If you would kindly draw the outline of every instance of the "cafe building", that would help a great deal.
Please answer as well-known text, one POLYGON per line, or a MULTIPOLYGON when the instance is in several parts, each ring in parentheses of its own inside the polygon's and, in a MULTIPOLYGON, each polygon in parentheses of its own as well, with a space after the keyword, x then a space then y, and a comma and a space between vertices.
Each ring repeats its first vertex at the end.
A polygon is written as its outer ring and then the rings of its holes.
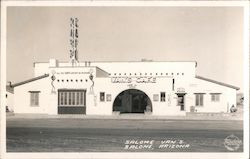
POLYGON ((236 91, 240 89, 234 86, 196 75, 197 62, 193 61, 169 61, 171 62, 157 61, 119 62, 78 62, 74 64, 67 62, 60 62, 55 59, 51 59, 47 62, 38 62, 34 63, 34 78, 29 79, 19 83, 11 84, 14 90, 12 110, 16 113, 49 114, 49 115, 64 114, 103 115, 121 115, 127 113, 139 113, 147 115, 164 116, 178 115, 185 116, 187 112, 213 112, 211 113, 229 112, 231 107, 236 105, 236 91))

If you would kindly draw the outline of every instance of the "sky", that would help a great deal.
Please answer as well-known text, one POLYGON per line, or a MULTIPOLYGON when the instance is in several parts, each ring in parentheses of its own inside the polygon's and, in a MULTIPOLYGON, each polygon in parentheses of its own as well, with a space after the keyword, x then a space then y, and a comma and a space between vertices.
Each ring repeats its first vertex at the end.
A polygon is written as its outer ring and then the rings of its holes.
POLYGON ((198 63, 196 74, 208 78, 240 87, 243 92, 243 8, 237 7, 9 7, 7 10, 7 81, 14 83, 22 81, 33 77, 33 62, 48 62, 50 58, 54 58, 60 61, 69 61, 70 17, 76 17, 79 19, 79 61, 139 61, 144 58, 156 61, 197 61, 198 63))

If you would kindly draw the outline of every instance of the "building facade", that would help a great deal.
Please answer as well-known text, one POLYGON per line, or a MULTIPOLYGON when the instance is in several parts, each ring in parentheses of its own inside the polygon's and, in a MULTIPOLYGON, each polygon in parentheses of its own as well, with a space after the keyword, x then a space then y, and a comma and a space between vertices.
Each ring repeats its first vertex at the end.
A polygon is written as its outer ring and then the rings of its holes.
POLYGON ((58 114, 75 114, 98 115, 110 115, 128 113, 140 113, 163 116, 178 115, 184 116, 188 112, 229 112, 231 107, 236 105, 236 91, 240 88, 202 77, 196 75, 197 62, 157 62, 151 61, 129 62, 80 62, 73 66, 67 62, 60 62, 51 58, 49 62, 41 63, 34 63, 34 78, 18 83, 11 85, 14 89, 14 98, 13 107, 14 113, 30 113, 49 114, 53 115, 58 114))

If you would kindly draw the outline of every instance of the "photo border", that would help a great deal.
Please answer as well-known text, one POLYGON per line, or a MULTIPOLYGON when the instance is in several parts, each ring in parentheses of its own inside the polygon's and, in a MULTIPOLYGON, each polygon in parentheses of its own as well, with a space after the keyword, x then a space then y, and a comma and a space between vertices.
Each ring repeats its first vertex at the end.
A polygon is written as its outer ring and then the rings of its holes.
POLYGON ((22 159, 33 158, 44 158, 48 159, 61 158, 72 158, 76 159, 81 158, 146 158, 144 159, 153 158, 190 158, 195 159, 206 158, 248 158, 249 150, 249 2, 247 1, 2 1, 1 4, 1 110, 1 137, 0 158, 9 158, 13 159, 18 158, 22 159), (7 16, 7 9, 11 6, 55 6, 61 7, 64 6, 103 6, 101 7, 110 6, 142 6, 177 7, 186 7, 191 6, 200 7, 204 6, 213 7, 231 7, 244 7, 244 107, 244 130, 243 139, 244 144, 243 153, 231 153, 233 152, 225 153, 212 153, 182 152, 175 153, 171 152, 157 153, 146 152, 140 153, 135 152, 121 153, 117 152, 111 153, 106 153, 102 152, 98 153, 87 153, 83 152, 79 153, 76 152, 72 153, 6 153, 6 115, 4 107, 6 104, 5 92, 6 92, 6 60, 7 16))

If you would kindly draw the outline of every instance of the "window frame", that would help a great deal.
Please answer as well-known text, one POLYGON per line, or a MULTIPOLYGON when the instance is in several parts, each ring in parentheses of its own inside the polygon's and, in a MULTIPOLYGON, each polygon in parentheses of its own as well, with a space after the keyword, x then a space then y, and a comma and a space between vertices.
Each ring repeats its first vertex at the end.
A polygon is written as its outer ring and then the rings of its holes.
POLYGON ((99 93, 100 97, 99 99, 100 101, 101 102, 105 102, 105 92, 101 92, 99 93))
POLYGON ((211 102, 220 102, 220 97, 221 93, 210 93, 211 97, 211 102), (213 99, 213 97, 214 97, 214 98, 213 99))
POLYGON ((153 100, 154 102, 158 102, 159 100, 159 94, 153 94, 153 100))
POLYGON ((58 91, 58 106, 61 107, 71 107, 69 106, 78 107, 85 107, 86 105, 86 89, 73 89, 75 90, 67 89, 61 89, 59 90, 58 91))
POLYGON ((160 92, 160 102, 166 102, 166 92, 160 92))
POLYGON ((40 99, 39 101, 40 97, 39 99, 40 95, 39 97, 40 91, 29 91, 30 95, 30 106, 33 107, 39 107, 40 101, 39 103, 40 99))
POLYGON ((204 97, 206 93, 194 93, 195 97, 195 107, 204 107, 204 97), (198 103, 197 101, 198 98, 198 103))
POLYGON ((177 94, 177 106, 181 106, 181 103, 184 103, 184 96, 178 96, 177 94), (182 99, 182 101, 179 100, 182 99))
POLYGON ((106 101, 111 101, 112 97, 111 99, 111 94, 106 94, 106 101))

